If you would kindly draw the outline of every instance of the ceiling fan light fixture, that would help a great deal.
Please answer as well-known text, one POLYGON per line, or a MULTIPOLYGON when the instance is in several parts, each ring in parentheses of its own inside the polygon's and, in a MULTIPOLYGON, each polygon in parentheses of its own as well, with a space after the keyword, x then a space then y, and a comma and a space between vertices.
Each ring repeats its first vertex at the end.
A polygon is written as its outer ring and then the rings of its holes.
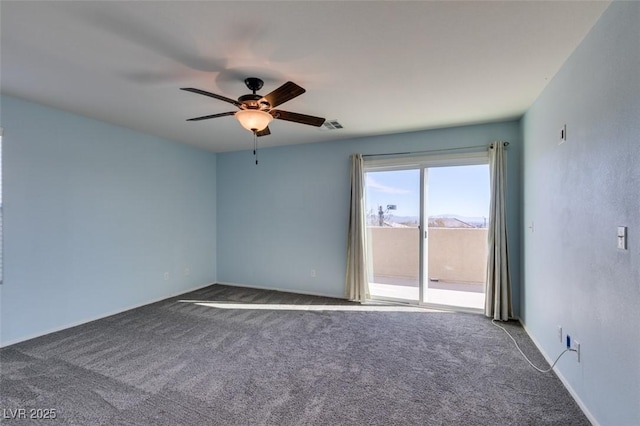
POLYGON ((258 132, 264 130, 269 124, 273 119, 272 115, 264 111, 256 109, 246 109, 235 112, 235 116, 241 125, 246 129, 252 132, 258 132))

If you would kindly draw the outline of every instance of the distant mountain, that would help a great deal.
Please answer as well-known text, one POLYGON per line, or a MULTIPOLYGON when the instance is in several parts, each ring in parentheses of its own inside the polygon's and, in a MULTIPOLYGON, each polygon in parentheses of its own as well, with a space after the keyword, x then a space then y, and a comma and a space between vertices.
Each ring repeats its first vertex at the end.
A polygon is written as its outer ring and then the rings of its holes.
POLYGON ((478 227, 484 227, 488 226, 488 218, 482 217, 472 217, 464 216, 453 214, 444 214, 438 215, 430 216, 430 219, 433 218, 437 219, 442 218, 451 218, 460 220, 460 221, 472 224, 478 227))
MULTIPOLYGON (((437 215, 429 216, 429 222, 433 223, 438 219, 446 219, 443 221, 438 221, 445 224, 447 219, 452 219, 480 228, 488 226, 488 218, 480 217, 470 217, 453 214, 443 214, 437 215)), ((419 216, 397 216, 392 214, 385 217, 385 221, 400 224, 419 224, 419 216)))

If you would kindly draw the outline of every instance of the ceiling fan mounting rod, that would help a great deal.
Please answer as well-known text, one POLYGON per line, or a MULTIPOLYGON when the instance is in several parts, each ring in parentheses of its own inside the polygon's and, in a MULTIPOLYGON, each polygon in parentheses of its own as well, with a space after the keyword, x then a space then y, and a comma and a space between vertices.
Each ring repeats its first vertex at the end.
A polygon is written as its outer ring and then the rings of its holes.
POLYGON ((261 79, 253 77, 249 77, 244 80, 244 81, 246 85, 253 93, 255 95, 257 91, 261 89, 262 88, 264 83, 261 79))

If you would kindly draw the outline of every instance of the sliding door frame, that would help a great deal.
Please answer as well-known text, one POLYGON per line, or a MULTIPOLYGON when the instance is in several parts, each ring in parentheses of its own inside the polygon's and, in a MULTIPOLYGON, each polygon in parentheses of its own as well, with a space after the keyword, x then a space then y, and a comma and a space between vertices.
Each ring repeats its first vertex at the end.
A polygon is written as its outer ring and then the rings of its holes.
MULTIPOLYGON (((428 169, 434 167, 478 165, 488 164, 489 158, 487 149, 461 153, 437 153, 424 155, 406 156, 383 156, 379 158, 365 158, 363 173, 408 170, 420 170, 420 209, 419 232, 419 293, 418 300, 404 299, 385 297, 371 297, 371 300, 395 302, 439 309, 471 312, 476 313, 477 309, 454 306, 443 305, 425 302, 425 284, 428 279, 428 237, 428 227, 427 206, 428 198, 425 192, 428 187, 428 169)), ((367 253, 367 263, 370 257, 367 253)))

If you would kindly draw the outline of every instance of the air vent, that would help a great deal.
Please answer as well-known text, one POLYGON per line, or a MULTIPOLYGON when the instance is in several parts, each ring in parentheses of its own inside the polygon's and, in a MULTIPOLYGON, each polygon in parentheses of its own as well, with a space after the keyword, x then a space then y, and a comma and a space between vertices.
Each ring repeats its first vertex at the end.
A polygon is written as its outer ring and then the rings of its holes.
POLYGON ((325 130, 333 130, 342 129, 343 127, 338 121, 334 119, 335 120, 326 120, 320 129, 325 130))

